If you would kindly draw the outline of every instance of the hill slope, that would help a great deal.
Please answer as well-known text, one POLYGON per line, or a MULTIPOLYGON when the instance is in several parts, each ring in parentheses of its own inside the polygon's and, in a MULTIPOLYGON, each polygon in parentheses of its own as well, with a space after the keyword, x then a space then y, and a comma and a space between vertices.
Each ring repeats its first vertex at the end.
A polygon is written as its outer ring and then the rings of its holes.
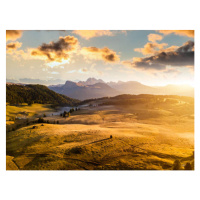
POLYGON ((11 104, 22 103, 35 103, 63 105, 72 105, 79 102, 78 100, 70 98, 64 95, 58 94, 47 87, 42 85, 26 85, 10 84, 6 84, 6 102, 11 104))

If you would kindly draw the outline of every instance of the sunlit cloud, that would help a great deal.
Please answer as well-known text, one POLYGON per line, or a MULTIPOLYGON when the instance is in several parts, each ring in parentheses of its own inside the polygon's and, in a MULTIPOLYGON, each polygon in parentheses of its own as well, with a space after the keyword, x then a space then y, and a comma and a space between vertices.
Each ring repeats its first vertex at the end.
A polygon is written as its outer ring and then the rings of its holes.
POLYGON ((75 70, 71 70, 66 73, 75 73, 77 71, 75 70))
POLYGON ((163 39, 163 36, 158 34, 149 34, 148 36, 148 40, 152 42, 154 42, 159 41, 163 39))
POLYGON ((13 49, 14 50, 21 47, 22 45, 22 43, 17 42, 14 42, 10 43, 6 45, 6 49, 13 49))
POLYGON ((94 37, 108 36, 112 36, 114 35, 113 32, 112 32, 109 30, 74 30, 73 33, 78 35, 85 39, 87 39, 87 40, 94 37))
MULTIPOLYGON (((57 62, 55 61, 46 63, 46 65, 52 68, 56 66, 64 65, 65 64, 69 64, 70 62, 70 58, 66 60, 64 59, 62 59, 61 62, 57 62)), ((63 66, 60 67, 65 68, 63 66)))
POLYGON ((137 70, 144 70, 155 71, 166 70, 166 66, 184 67, 193 68, 194 64, 194 42, 190 41, 188 41, 174 51, 164 52, 164 51, 155 55, 148 57, 140 58, 136 57, 131 61, 125 61, 121 62, 125 65, 129 65, 128 66, 137 70))
POLYGON ((116 54, 116 52, 106 47, 105 47, 101 49, 102 48, 92 47, 84 47, 81 49, 81 53, 86 59, 97 60, 103 60, 104 62, 115 63, 119 61, 120 60, 119 55, 116 54))
POLYGON ((49 72, 52 74, 61 74, 59 72, 53 71, 54 72, 49 72))
POLYGON ((135 48, 134 51, 142 53, 144 55, 154 54, 158 52, 158 51, 162 49, 169 44, 165 43, 160 43, 162 44, 154 43, 148 43, 146 44, 145 44, 144 48, 135 48))
POLYGON ((12 42, 6 45, 6 53, 9 54, 14 54, 15 51, 22 46, 22 43, 18 42, 12 42))
POLYGON ((178 46, 174 46, 174 45, 167 48, 165 48, 169 45, 166 43, 157 43, 158 40, 162 40, 163 38, 163 36, 162 35, 154 34, 150 34, 146 37, 148 37, 149 42, 145 44, 143 48, 135 48, 134 51, 142 53, 144 55, 152 55, 157 54, 163 52, 168 52, 173 51, 178 48, 178 46))
POLYGON ((22 36, 23 31, 21 30, 6 30, 6 41, 11 41, 9 40, 14 41, 18 39, 22 36))
POLYGON ((40 46, 37 48, 33 49, 29 49, 30 53, 30 54, 33 58, 46 61, 48 65, 52 67, 65 64, 70 62, 70 60, 71 54, 76 52, 78 48, 78 39, 72 36, 66 36, 64 37, 60 37, 58 41, 54 42, 53 41, 48 44, 45 43, 40 46))
POLYGON ((78 72, 81 73, 87 73, 88 71, 88 69, 86 68, 81 68, 83 69, 79 69, 78 72))
POLYGON ((76 34, 87 40, 90 40, 88 39, 96 37, 109 36, 114 36, 118 33, 121 33, 126 35, 127 33, 127 31, 125 30, 116 31, 104 30, 74 30, 72 33, 76 34))
POLYGON ((165 35, 172 34, 183 36, 192 37, 194 37, 194 30, 157 30, 157 32, 162 33, 165 35))
POLYGON ((166 67, 166 69, 163 73, 167 74, 171 74, 176 75, 180 74, 180 70, 179 70, 176 68, 166 67))

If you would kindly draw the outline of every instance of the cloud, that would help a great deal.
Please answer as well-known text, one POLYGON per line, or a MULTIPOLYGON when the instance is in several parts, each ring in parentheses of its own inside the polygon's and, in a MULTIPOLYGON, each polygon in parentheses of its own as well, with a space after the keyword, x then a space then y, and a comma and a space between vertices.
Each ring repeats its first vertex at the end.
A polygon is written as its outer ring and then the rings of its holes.
POLYGON ((52 74, 61 74, 59 72, 53 71, 54 72, 49 72, 52 74))
POLYGON ((109 36, 113 36, 117 34, 118 33, 128 34, 127 33, 127 31, 125 30, 114 31, 106 30, 74 30, 72 33, 76 34, 87 40, 90 40, 88 39, 96 37, 109 36))
POLYGON ((118 55, 117 56, 116 52, 106 47, 102 48, 102 49, 95 47, 83 47, 81 50, 81 54, 85 56, 86 59, 97 60, 102 60, 106 62, 114 63, 119 61, 120 59, 118 55))
POLYGON ((80 68, 78 72, 81 73, 87 73, 88 71, 88 69, 86 68, 82 68, 81 70, 80 68))
POLYGON ((182 36, 193 37, 194 39, 194 30, 159 30, 156 32, 163 33, 164 35, 173 34, 182 36))
POLYGON ((177 51, 180 52, 187 52, 194 51, 194 42, 192 41, 186 41, 188 42, 184 43, 184 45, 178 48, 177 51))
POLYGON ((154 42, 159 41, 163 39, 163 36, 162 35, 154 34, 149 34, 148 36, 148 40, 152 42, 154 42))
POLYGON ((14 59, 20 61, 21 59, 22 58, 28 60, 26 59, 31 59, 30 55, 29 53, 22 50, 23 49, 18 50, 18 48, 20 48, 22 44, 23 43, 16 42, 12 42, 14 43, 10 43, 6 45, 6 54, 12 55, 12 59, 14 59))
POLYGON ((22 43, 18 42, 12 42, 6 45, 6 52, 9 54, 14 54, 14 50, 15 51, 22 46, 22 43))
POLYGON ((83 68, 82 70, 81 68, 82 72, 87 72, 89 70, 87 68, 83 68))
POLYGON ((135 48, 134 51, 142 53, 144 55, 150 55, 157 54, 163 52, 168 52, 173 51, 179 47, 177 46, 173 46, 166 48, 165 47, 169 45, 166 43, 160 43, 160 44, 155 41, 160 40, 164 39, 162 35, 154 34, 149 34, 148 36, 148 40, 151 42, 146 43, 143 48, 135 48))
POLYGON ((87 39, 87 40, 94 37, 109 36, 113 36, 114 34, 109 30, 74 30, 73 33, 78 35, 85 39, 87 39))
POLYGON ((77 71, 75 70, 71 70, 71 71, 66 72, 68 73, 75 73, 77 71))
POLYGON ((177 75, 180 74, 180 71, 175 68, 169 68, 165 70, 164 73, 167 74, 173 74, 177 75))
POLYGON ((160 43, 162 44, 154 43, 148 43, 146 44, 145 44, 144 48, 136 48, 133 50, 141 53, 144 55, 153 54, 154 54, 158 52, 158 50, 162 49, 169 44, 165 43, 160 43))
POLYGON ((191 67, 191 69, 194 65, 194 43, 193 41, 189 41, 185 43, 180 47, 179 47, 174 51, 164 52, 164 51, 155 55, 149 57, 139 58, 133 58, 133 61, 123 61, 122 63, 137 70, 148 70, 152 71, 159 70, 165 70, 166 68, 166 66, 183 67, 191 67))
POLYGON ((6 30, 6 41, 10 41, 8 40, 14 41, 18 39, 22 36, 23 31, 21 30, 6 30))
POLYGON ((68 62, 69 62, 71 54, 77 51, 78 45, 78 39, 73 36, 66 36, 64 37, 60 37, 58 41, 54 42, 53 41, 48 44, 44 43, 40 46, 37 48, 33 49, 29 49, 31 56, 36 58, 37 59, 48 61, 47 62, 54 66, 61 64, 64 64, 68 62))

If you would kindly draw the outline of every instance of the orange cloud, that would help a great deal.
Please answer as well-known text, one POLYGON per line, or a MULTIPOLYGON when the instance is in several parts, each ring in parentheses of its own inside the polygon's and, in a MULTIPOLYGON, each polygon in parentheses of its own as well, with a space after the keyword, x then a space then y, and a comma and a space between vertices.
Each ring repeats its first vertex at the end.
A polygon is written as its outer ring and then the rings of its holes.
POLYGON ((8 40, 14 41, 21 37, 23 32, 22 30, 6 30, 6 41, 10 41, 8 40))
POLYGON ((85 39, 87 39, 87 40, 94 37, 109 36, 113 36, 114 34, 109 30, 74 30, 73 33, 78 35, 85 39))
POLYGON ((12 42, 14 43, 10 43, 6 45, 6 53, 9 54, 16 54, 16 50, 21 47, 22 43, 16 42, 12 42))
POLYGON ((162 49, 169 44, 165 43, 160 43, 162 44, 154 43, 149 43, 145 44, 144 48, 136 48, 133 50, 141 53, 144 55, 154 54, 158 52, 158 51, 162 49))
POLYGON ((159 41, 163 39, 163 36, 162 35, 154 34, 149 34, 148 36, 148 40, 152 42, 154 42, 159 41))
POLYGON ((102 49, 95 47, 83 47, 81 50, 81 54, 85 56, 86 60, 88 57, 88 59, 95 60, 104 60, 106 62, 112 62, 110 63, 118 62, 120 59, 118 55, 112 50, 106 47, 102 48, 102 49))
POLYGON ((31 56, 36 58, 37 59, 44 60, 52 64, 53 63, 54 63, 53 66, 60 63, 64 64, 65 63, 69 62, 71 53, 77 52, 76 51, 78 47, 78 39, 73 36, 66 36, 64 37, 60 37, 58 41, 56 42, 51 42, 48 44, 45 43, 35 49, 29 49, 31 56))
POLYGON ((177 46, 173 46, 166 48, 165 47, 169 45, 166 43, 160 43, 160 44, 155 41, 160 40, 164 39, 162 35, 154 34, 149 34, 148 36, 148 40, 151 42, 146 43, 143 48, 136 48, 133 50, 141 53, 144 55, 150 55, 157 54, 162 52, 166 52, 173 51, 179 47, 177 46))
POLYGON ((190 37, 194 37, 194 30, 158 30, 159 33, 163 33, 164 35, 173 34, 177 35, 190 37))
POLYGON ((10 49, 15 50, 21 47, 22 43, 17 42, 13 42, 11 43, 10 43, 6 45, 6 49, 10 49))
POLYGON ((141 70, 156 71, 158 70, 165 71, 167 66, 178 67, 184 67, 193 68, 194 64, 194 42, 192 41, 188 41, 181 46, 177 48, 173 51, 175 47, 175 46, 170 47, 169 46, 168 51, 164 52, 164 51, 158 53, 152 56, 140 58, 135 58, 134 57, 132 61, 124 61, 121 63, 137 70, 141 70), (171 47, 171 51, 169 51, 170 49, 171 47))

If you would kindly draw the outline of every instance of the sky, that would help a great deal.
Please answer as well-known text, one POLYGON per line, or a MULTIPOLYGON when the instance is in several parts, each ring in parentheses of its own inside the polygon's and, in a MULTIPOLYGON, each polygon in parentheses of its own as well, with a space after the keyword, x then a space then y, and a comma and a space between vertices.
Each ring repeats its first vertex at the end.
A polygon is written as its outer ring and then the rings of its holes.
POLYGON ((48 81, 53 83, 53 79, 58 81, 55 83, 63 83, 67 80, 76 81, 84 81, 90 77, 104 80, 106 82, 115 81, 137 81, 143 84, 153 86, 162 86, 170 84, 188 84, 193 86, 194 82, 194 31, 192 30, 97 30, 64 30, 42 31, 36 30, 32 31, 10 30, 6 30, 6 60, 7 70, 6 75, 7 81, 20 82, 25 79, 28 80, 36 79, 36 84, 40 80, 48 81))

